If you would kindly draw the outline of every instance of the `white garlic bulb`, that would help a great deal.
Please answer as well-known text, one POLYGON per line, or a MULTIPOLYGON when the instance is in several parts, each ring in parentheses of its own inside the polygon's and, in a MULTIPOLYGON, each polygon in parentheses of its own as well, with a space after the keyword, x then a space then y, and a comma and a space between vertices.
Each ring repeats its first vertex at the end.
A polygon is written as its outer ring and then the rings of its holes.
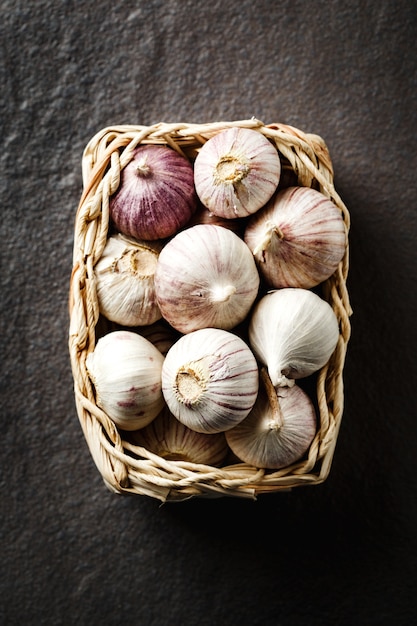
POLYGON ((312 402, 306 393, 296 384, 291 387, 281 387, 275 390, 268 376, 263 369, 261 378, 263 382, 261 383, 256 403, 247 417, 238 425, 225 434, 228 445, 235 455, 242 461, 260 468, 271 469, 280 469, 288 466, 298 460, 305 454, 312 442, 316 433, 316 413, 312 402))
POLYGON ((319 284, 331 276, 344 256, 347 244, 347 234, 341 211, 332 201, 319 191, 306 187, 291 187, 280 191, 259 211, 249 218, 244 235, 244 239, 254 255, 260 274, 268 285, 275 288, 291 287, 310 288, 319 284))
POLYGON ((162 411, 149 425, 142 429, 131 433, 130 440, 135 444, 165 459, 173 461, 183 461, 198 464, 205 464, 215 466, 219 466, 227 455, 228 449, 224 433, 207 434, 199 433, 190 429, 177 420, 170 412, 166 406, 162 411))
POLYGON ((140 242, 120 234, 116 234, 109 237, 101 257, 95 267, 97 294, 100 312, 109 320, 125 326, 131 326, 150 325, 162 317, 156 300, 154 284, 154 275, 160 250, 163 245, 159 242, 140 242))
POLYGON ((251 409, 256 399, 258 390, 258 369, 255 357, 245 342, 233 333, 221 329, 205 328, 190 333, 180 338, 167 353, 162 370, 162 391, 166 402, 170 410, 179 421, 193 430, 204 433, 223 432, 231 428, 244 419, 251 409))
POLYGON ((336 348, 339 336, 339 327, 335 313, 329 304, 312 291, 294 288, 285 288, 270 292, 263 296, 255 306, 250 319, 248 332, 250 346, 258 360, 267 367, 269 375, 274 386, 295 384, 293 380, 309 376, 325 365, 336 348))
POLYGON ((203 224, 191 227, 179 233, 165 245, 159 256, 155 277, 155 287, 158 304, 164 318, 182 334, 206 327, 214 327, 229 330, 241 323, 247 316, 257 296, 260 280, 253 256, 248 247, 235 233, 220 226, 203 224))
POLYGON ((164 406, 164 402, 161 389, 161 374, 164 358, 160 351, 145 338, 133 332, 121 330, 112 332, 99 339, 93 352, 88 354, 86 362, 87 370, 95 388, 96 396, 96 402, 119 427, 126 430, 135 430, 146 426, 157 416, 164 406))
POLYGON ((244 128, 232 127, 212 136, 201 148, 194 162, 194 180, 197 193, 202 203, 215 215, 227 218, 245 217, 255 212, 267 202, 276 190, 280 179, 281 165, 277 150, 267 138, 256 130, 244 128))

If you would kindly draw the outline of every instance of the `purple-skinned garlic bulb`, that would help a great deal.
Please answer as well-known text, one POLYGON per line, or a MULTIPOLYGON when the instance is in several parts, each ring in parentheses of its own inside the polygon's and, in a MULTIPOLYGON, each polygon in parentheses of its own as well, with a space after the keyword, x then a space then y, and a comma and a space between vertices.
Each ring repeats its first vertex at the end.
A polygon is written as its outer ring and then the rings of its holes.
POLYGON ((117 230, 124 234, 138 239, 151 240, 167 238, 177 232, 189 221, 197 206, 197 198, 194 185, 194 174, 192 165, 185 156, 166 146, 161 145, 145 144, 136 148, 132 159, 121 172, 120 184, 118 190, 110 199, 110 217, 117 230))

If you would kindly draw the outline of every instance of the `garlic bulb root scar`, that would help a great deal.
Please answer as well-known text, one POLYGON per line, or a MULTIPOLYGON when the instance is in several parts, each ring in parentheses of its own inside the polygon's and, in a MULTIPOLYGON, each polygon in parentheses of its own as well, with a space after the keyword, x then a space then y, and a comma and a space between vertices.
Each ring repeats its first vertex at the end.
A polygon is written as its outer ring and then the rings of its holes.
POLYGON ((177 400, 182 403, 189 406, 197 403, 206 389, 207 387, 207 377, 201 367, 196 363, 188 363, 178 369, 175 380, 174 392, 177 400))
POLYGON ((222 184, 226 183, 235 184, 239 182, 246 177, 250 170, 248 162, 244 158, 229 154, 221 157, 216 165, 214 173, 214 180, 215 184, 222 184))
POLYGON ((114 259, 111 266, 111 271, 118 273, 128 273, 139 278, 146 278, 154 275, 157 258, 156 252, 143 246, 141 250, 132 250, 126 249, 119 257, 114 259))
POLYGON ((279 430, 283 425, 284 420, 277 393, 273 385, 270 377, 266 368, 262 367, 260 371, 261 379, 271 407, 273 418, 268 425, 271 430, 279 430))

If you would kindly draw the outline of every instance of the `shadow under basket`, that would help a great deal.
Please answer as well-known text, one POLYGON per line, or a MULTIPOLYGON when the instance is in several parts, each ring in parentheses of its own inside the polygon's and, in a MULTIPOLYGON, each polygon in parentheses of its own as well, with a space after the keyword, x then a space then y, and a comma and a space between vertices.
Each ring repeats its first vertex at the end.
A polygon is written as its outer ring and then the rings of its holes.
POLYGON ((288 490, 299 486, 320 484, 328 478, 343 412, 343 370, 347 345, 349 340, 351 312, 346 284, 348 269, 348 249, 334 274, 320 286, 322 297, 331 305, 339 322, 339 341, 330 361, 314 377, 314 401, 317 411, 317 433, 306 454, 300 461, 278 471, 260 469, 238 461, 219 467, 167 460, 129 442, 128 438, 96 404, 94 389, 86 368, 86 356, 93 351, 101 331, 101 320, 95 287, 94 266, 101 257, 109 232, 109 199, 119 186, 121 171, 132 158, 134 149, 140 144, 157 144, 170 146, 193 162, 201 146, 210 138, 225 129, 236 126, 255 130, 269 139, 278 151, 282 167, 280 186, 296 185, 315 188, 330 198, 340 208, 348 234, 350 220, 348 211, 334 188, 331 158, 322 138, 279 123, 265 124, 256 119, 202 124, 176 123, 160 123, 150 126, 116 126, 103 129, 92 138, 84 150, 82 161, 83 189, 75 221, 73 266, 71 278, 69 304, 70 312, 69 347, 77 414, 92 457, 107 487, 115 493, 146 495, 164 502, 184 500, 194 497, 217 497, 226 496, 254 498, 259 494, 288 490))

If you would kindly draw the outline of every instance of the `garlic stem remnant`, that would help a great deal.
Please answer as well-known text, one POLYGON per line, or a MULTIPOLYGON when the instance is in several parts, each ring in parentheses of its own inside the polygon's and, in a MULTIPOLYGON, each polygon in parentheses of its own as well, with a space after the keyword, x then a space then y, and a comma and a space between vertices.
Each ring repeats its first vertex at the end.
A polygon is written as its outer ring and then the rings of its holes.
POLYGON ((98 340, 93 352, 88 355, 86 363, 88 373, 93 383, 96 393, 96 402, 118 426, 126 430, 135 430, 146 426, 157 416, 164 406, 164 402, 161 387, 161 375, 164 358, 160 351, 142 336, 130 331, 112 331, 98 340))
POLYGON ((227 443, 235 455, 244 462, 260 468, 277 470, 288 466, 300 459, 306 452, 314 439, 316 432, 316 416, 314 406, 307 394, 296 384, 291 387, 282 387, 275 391, 275 401, 271 402, 272 398, 270 387, 265 386, 265 377, 261 377, 264 382, 260 387, 256 403, 246 418, 237 426, 225 433, 227 443), (279 415, 278 417, 275 404, 279 405, 279 415))
POLYGON ((198 464, 206 464, 214 466, 219 466, 227 455, 228 449, 224 433, 209 434, 199 433, 190 429, 177 420, 170 412, 166 406, 153 422, 142 429, 132 433, 130 439, 133 443, 144 448, 161 457, 171 461, 183 461, 198 464))
POLYGON ((269 286, 276 288, 292 287, 310 288, 319 284, 331 276, 344 256, 347 245, 347 234, 341 211, 332 201, 319 191, 305 187, 291 187, 277 192, 268 203, 248 220, 243 238, 253 253, 261 276, 269 286))
POLYGON ((245 243, 233 232, 220 226, 204 224, 191 227, 179 233, 166 244, 159 256, 155 274, 155 287, 157 301, 164 319, 181 333, 191 332, 200 328, 214 327, 229 330, 241 323, 247 316, 257 296, 260 280, 253 256, 245 243))
POLYGON ((235 285, 228 285, 224 286, 213 287, 212 292, 211 299, 214 304, 219 303, 227 302, 237 291, 235 285))
POLYGON ((210 138, 201 148, 194 163, 194 176, 196 191, 202 203, 215 215, 226 218, 242 218, 254 213, 269 201, 276 189, 280 180, 281 164, 277 150, 266 137, 256 130, 233 127, 222 131, 210 138))
POLYGON ((150 165, 149 167, 148 161, 147 154, 146 154, 138 160, 136 167, 137 174, 140 176, 146 176, 152 172, 150 165))
POLYGON ((229 331, 212 328, 204 328, 182 336, 167 353, 162 370, 162 391, 167 405, 172 413, 181 423, 195 431, 208 434, 226 431, 244 419, 251 409, 256 399, 258 390, 258 367, 254 356, 244 341, 229 331))
POLYGON ((117 230, 124 234, 138 239, 151 240, 163 239, 173 235, 189 221, 197 206, 197 198, 194 185, 194 170, 188 159, 169 147, 160 145, 144 144, 135 149, 133 158, 122 171, 119 188, 110 199, 110 216, 117 230))
POLYGON ((282 412, 275 388, 273 385, 269 375, 266 368, 262 367, 260 370, 260 378, 262 382, 265 393, 268 399, 271 410, 271 415, 270 428, 277 430, 282 427, 283 423, 283 417, 282 412))
POLYGON ((267 367, 269 375, 274 386, 292 386, 295 379, 307 377, 317 371, 327 363, 335 349, 339 338, 339 327, 337 317, 329 304, 312 291, 294 288, 285 288, 270 292, 263 296, 255 306, 249 322, 249 344, 258 360, 267 367))
POLYGON ((154 284, 154 278, 158 257, 162 246, 161 242, 142 242, 120 235, 116 234, 109 237, 102 255, 95 267, 97 294, 100 312, 109 320, 124 326, 138 326, 152 324, 161 318, 161 314, 156 298, 154 284))

